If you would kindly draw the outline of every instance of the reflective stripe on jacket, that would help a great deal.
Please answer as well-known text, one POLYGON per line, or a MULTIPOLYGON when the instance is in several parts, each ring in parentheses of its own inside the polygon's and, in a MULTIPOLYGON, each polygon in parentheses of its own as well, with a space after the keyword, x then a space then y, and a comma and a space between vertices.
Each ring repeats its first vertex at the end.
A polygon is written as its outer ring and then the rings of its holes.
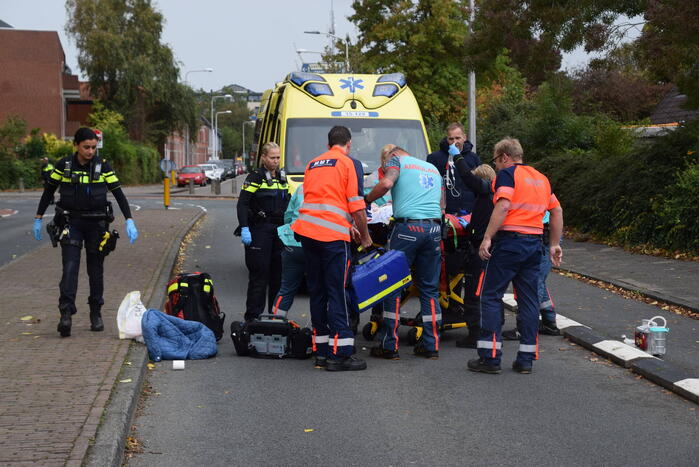
POLYGON ((350 230, 352 223, 351 213, 364 209, 365 205, 363 198, 358 192, 359 183, 353 162, 339 147, 335 146, 328 151, 312 160, 306 168, 303 186, 304 201, 299 210, 299 217, 291 226, 292 230, 300 235, 320 241, 326 242, 339 240, 350 241, 350 230))

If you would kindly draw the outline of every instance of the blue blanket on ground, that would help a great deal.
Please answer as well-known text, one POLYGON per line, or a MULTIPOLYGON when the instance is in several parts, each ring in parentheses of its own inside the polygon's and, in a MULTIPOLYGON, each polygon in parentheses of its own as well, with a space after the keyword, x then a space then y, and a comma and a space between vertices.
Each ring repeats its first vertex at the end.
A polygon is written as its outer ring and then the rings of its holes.
POLYGON ((215 356, 217 352, 217 346, 215 337, 212 331, 200 322, 185 320, 168 315, 158 310, 150 309, 144 313, 142 320, 142 332, 151 360, 155 361, 168 360, 203 359, 215 356))

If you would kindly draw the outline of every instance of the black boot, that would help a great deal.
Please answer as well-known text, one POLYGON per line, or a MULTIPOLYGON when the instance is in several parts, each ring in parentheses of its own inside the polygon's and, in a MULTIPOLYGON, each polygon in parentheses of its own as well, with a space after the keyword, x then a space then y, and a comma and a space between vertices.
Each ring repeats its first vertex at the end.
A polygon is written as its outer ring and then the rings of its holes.
POLYGON ((455 343, 456 347, 465 348, 470 348, 474 349, 477 347, 477 343, 479 335, 480 329, 478 326, 469 326, 469 332, 468 336, 458 339, 455 343))
POLYGON ((70 308, 64 308, 59 310, 61 316, 56 330, 60 333, 61 337, 69 337, 71 334, 71 327, 72 323, 71 316, 73 313, 70 308))
POLYGON ((104 330, 104 326, 103 321, 101 315, 101 305, 94 305, 90 304, 90 313, 91 331, 100 332, 104 330))

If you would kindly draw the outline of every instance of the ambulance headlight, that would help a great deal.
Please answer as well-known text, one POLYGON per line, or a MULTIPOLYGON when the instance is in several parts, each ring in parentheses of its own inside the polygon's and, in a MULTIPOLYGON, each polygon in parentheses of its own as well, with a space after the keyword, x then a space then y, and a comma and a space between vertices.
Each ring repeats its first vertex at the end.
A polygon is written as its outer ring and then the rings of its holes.
POLYGON ((379 84, 374 87, 373 96, 380 96, 391 97, 395 95, 398 91, 398 87, 393 84, 379 84))
POLYGON ((333 96, 333 92, 328 84, 320 83, 310 83, 305 86, 304 90, 314 97, 324 95, 333 96))

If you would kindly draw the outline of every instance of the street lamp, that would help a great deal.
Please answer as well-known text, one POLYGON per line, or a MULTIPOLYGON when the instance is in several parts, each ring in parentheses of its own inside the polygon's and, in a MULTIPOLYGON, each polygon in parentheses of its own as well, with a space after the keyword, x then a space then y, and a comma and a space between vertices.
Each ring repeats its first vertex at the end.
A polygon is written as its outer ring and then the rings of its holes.
MULTIPOLYGON (((334 38, 337 41, 343 39, 329 32, 313 31, 303 31, 307 34, 323 35, 334 38)), ((345 39, 345 68, 346 68, 345 72, 349 72, 350 69, 349 66, 348 43, 345 39)))
POLYGON ((233 112, 230 110, 226 110, 224 111, 220 111, 215 113, 214 124, 214 142, 213 146, 214 150, 212 157, 213 160, 218 160, 218 153, 217 155, 218 150, 217 146, 218 136, 218 125, 217 123, 218 119, 218 115, 223 114, 230 114, 233 112))
POLYGON ((242 122, 242 156, 243 162, 245 166, 249 166, 246 164, 247 156, 245 150, 245 124, 253 124, 256 122, 248 120, 242 122))
MULTIPOLYGON (((211 115, 210 124, 214 124, 214 102, 216 99, 223 98, 228 100, 232 100, 233 99, 232 95, 228 94, 224 94, 226 95, 222 95, 212 96, 211 101, 211 115)), ((214 155, 215 148, 214 144, 214 140, 216 136, 217 135, 213 134, 210 142, 210 146, 212 149, 212 158, 214 155)))
POLYGON ((186 72, 185 75, 185 84, 188 84, 188 76, 190 73, 203 72, 207 72, 209 73, 214 71, 213 68, 207 67, 207 68, 192 70, 186 72))
MULTIPOLYGON (((189 126, 185 126, 185 138, 184 142, 185 146, 185 154, 184 159, 185 165, 189 165, 192 163, 191 158, 191 150, 189 138, 190 138, 189 131, 189 126)), ((189 86, 188 80, 188 76, 190 73, 205 72, 210 73, 214 71, 212 67, 207 67, 207 68, 191 70, 185 73, 185 85, 189 86)))

